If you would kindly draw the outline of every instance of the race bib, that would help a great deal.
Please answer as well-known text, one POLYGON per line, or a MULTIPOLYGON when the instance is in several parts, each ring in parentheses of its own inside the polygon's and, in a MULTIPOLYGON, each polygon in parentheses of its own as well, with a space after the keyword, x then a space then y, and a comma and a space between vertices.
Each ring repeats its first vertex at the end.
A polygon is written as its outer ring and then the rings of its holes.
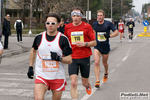
POLYGON ((51 60, 51 56, 49 55, 44 56, 43 54, 42 59, 42 70, 45 72, 55 72, 59 70, 59 62, 54 60, 51 60))
POLYGON ((129 28, 133 28, 133 27, 132 23, 130 26, 129 24, 129 28))
POLYGON ((120 28, 118 29, 123 30, 123 27, 121 26, 118 27, 120 28))
POLYGON ((71 42, 74 46, 75 45, 77 41, 81 41, 84 42, 84 40, 83 31, 78 31, 80 32, 71 32, 71 42))
POLYGON ((102 42, 106 41, 106 39, 104 35, 105 34, 107 33, 105 32, 97 32, 97 37, 98 41, 102 42))

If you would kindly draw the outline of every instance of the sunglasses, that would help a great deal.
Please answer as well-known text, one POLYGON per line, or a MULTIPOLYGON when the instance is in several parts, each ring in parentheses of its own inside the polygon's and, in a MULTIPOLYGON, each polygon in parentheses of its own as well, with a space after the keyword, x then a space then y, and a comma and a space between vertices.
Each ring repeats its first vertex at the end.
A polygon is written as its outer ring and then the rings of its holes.
POLYGON ((46 22, 47 25, 51 25, 49 24, 54 25, 55 25, 59 22, 46 22))

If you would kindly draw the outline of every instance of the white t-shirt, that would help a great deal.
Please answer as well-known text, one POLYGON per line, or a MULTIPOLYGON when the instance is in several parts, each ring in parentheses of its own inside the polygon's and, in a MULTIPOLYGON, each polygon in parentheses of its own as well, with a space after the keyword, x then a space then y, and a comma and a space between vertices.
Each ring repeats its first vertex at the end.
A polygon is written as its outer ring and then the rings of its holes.
POLYGON ((0 41, 0 50, 3 49, 2 43, 0 41))

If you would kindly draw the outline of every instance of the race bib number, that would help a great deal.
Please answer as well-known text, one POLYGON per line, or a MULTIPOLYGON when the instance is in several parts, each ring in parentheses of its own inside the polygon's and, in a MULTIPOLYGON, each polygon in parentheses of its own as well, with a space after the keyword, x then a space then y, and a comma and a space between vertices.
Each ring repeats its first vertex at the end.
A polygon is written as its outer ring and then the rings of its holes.
POLYGON ((129 24, 129 28, 133 28, 133 27, 132 23, 130 26, 129 24))
POLYGON ((102 42, 106 41, 106 39, 104 35, 105 34, 107 33, 105 32, 99 32, 98 31, 97 36, 98 41, 102 42))
POLYGON ((71 42, 74 46, 75 45, 77 41, 81 41, 84 42, 84 38, 83 31, 78 31, 80 32, 71 32, 71 42))
POLYGON ((51 60, 51 56, 49 55, 45 56, 42 56, 42 70, 45 72, 55 72, 59 70, 59 62, 54 60, 51 60))

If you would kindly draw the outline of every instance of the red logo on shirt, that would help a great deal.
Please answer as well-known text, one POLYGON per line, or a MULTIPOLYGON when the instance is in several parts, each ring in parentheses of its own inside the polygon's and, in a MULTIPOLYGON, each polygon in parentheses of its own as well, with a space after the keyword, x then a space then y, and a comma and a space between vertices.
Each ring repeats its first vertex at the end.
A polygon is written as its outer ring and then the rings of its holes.
POLYGON ((51 44, 48 44, 48 46, 51 46, 51 44))

